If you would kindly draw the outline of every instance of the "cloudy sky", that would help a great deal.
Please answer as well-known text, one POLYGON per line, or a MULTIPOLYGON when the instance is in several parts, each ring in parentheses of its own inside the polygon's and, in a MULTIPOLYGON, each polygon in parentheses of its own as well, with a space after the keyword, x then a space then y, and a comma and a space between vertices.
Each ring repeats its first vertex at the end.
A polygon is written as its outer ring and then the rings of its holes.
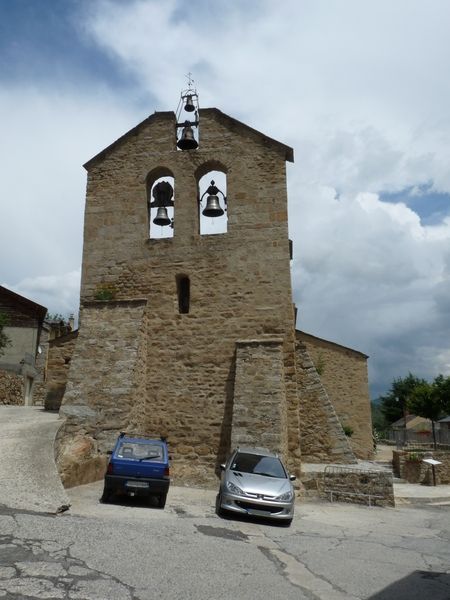
POLYGON ((450 374, 450 6, 448 0, 159 0, 1 0, 0 5, 0 132, 1 190, 0 283, 47 306, 50 311, 67 314, 78 309, 84 199, 86 176, 82 164, 155 110, 175 110, 186 73, 192 72, 203 107, 214 106, 295 149, 295 164, 288 166, 290 233, 294 241, 293 285, 300 329, 370 354, 369 371, 373 397, 387 389, 392 378, 412 373, 429 378, 440 372, 450 374))

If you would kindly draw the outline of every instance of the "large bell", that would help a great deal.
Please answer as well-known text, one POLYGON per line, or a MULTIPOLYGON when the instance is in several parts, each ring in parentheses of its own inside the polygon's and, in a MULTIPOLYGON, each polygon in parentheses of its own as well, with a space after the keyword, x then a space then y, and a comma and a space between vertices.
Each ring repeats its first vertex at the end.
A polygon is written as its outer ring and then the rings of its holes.
POLYGON ((205 209, 202 212, 203 215, 207 217, 219 217, 223 215, 225 211, 221 207, 219 201, 219 197, 216 195, 210 195, 207 197, 207 201, 205 209))
POLYGON ((171 224, 171 220, 168 216, 167 209, 164 207, 158 207, 156 216, 153 220, 154 225, 166 226, 171 224))
POLYGON ((184 126, 182 134, 176 146, 182 150, 186 150, 195 149, 198 147, 198 143, 195 138, 193 132, 192 128, 188 122, 185 123, 188 123, 184 126))
POLYGON ((185 110, 188 112, 194 112, 195 110, 195 106, 193 102, 191 94, 186 97, 185 110))

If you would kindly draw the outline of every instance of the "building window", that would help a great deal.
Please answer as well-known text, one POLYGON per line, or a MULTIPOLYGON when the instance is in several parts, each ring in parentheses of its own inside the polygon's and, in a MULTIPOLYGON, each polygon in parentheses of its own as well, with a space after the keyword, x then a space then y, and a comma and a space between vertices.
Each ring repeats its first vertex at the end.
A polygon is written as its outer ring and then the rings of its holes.
POLYGON ((178 275, 176 279, 177 286, 178 304, 180 314, 188 314, 190 307, 190 281, 188 276, 182 275, 178 275))

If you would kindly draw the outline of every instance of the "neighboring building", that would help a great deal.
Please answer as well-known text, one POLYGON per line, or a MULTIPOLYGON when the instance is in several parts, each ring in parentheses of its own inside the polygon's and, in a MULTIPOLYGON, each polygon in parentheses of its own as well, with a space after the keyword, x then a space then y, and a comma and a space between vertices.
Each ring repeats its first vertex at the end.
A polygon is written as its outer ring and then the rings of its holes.
MULTIPOLYGON (((406 430, 405 427, 405 418, 401 418, 391 424, 391 428, 388 434, 390 439, 401 445, 406 442, 411 443, 421 443, 428 444, 433 442, 432 421, 428 419, 415 415, 409 414, 406 417, 406 430)), ((440 444, 450 444, 450 416, 447 416, 435 422, 435 430, 436 442, 440 444)))
MULTIPOLYGON (((412 414, 407 414, 406 417, 406 430, 417 433, 423 432, 424 433, 431 433, 432 427, 431 420, 412 414)), ((394 431, 405 431, 405 418, 403 417, 391 424, 391 429, 394 431)))
POLYGON ((11 343, 5 348, 0 356, 0 404, 32 405, 35 401, 34 393, 36 385, 42 381, 42 369, 39 363, 39 357, 42 352, 40 345, 41 341, 45 316, 47 312, 46 308, 0 285, 0 312, 7 316, 7 326, 3 329, 11 343))
POLYGON ((86 482, 103 476, 106 454, 118 432, 124 430, 167 436, 173 458, 173 473, 179 481, 212 482, 231 447, 238 445, 265 446, 284 455, 290 470, 300 475, 302 461, 355 463, 355 452, 366 457, 371 454, 370 416, 365 355, 295 331, 290 268, 291 245, 288 236, 286 176, 285 161, 293 161, 293 150, 214 108, 199 110, 200 134, 199 149, 177 150, 176 118, 173 112, 156 112, 89 161, 84 233, 80 323, 60 415, 66 419, 58 439, 58 465, 66 486, 86 482), (222 232, 213 235, 208 223, 225 208, 215 184, 202 192, 219 171, 227 201, 222 232), (338 370, 353 365, 354 373, 349 378, 352 390, 337 376, 338 370), (159 225, 169 225, 170 237, 158 239, 159 225), (318 372, 318 351, 324 356, 323 383, 318 372), (345 423, 354 428, 354 439, 344 435, 345 423), (205 192, 209 218, 204 225, 205 192), (173 222, 168 216, 167 206, 173 213, 173 222))

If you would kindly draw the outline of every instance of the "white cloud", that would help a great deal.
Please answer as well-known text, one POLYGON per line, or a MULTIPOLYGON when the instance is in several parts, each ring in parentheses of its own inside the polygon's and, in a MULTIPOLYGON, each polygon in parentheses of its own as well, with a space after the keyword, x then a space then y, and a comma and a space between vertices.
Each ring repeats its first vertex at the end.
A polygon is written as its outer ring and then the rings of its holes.
POLYGON ((57 313, 67 317, 71 313, 77 314, 79 305, 79 290, 80 286, 81 270, 79 269, 68 273, 65 273, 59 276, 54 275, 30 277, 23 279, 13 286, 3 283, 4 286, 46 307, 51 314, 57 313))
POLYGON ((293 269, 294 291, 300 310, 298 325, 305 330, 326 338, 330 338, 369 354, 372 379, 380 385, 406 373, 410 370, 427 377, 448 371, 448 335, 450 315, 450 287, 448 258, 450 245, 450 221, 437 226, 423 226, 415 213, 402 203, 392 205, 379 200, 378 195, 362 193, 354 197, 337 197, 333 189, 312 186, 299 188, 304 200, 294 211, 291 233, 295 241, 294 254, 296 258, 293 269))
MULTIPOLYGON (((119 105, 105 92, 69 88, 57 91, 27 85, 18 84, 0 91, 0 113, 9 117, 2 123, 2 144, 0 148, 0 161, 3 167, 1 180, 2 204, 2 234, 0 238, 0 276, 6 286, 16 288, 33 289, 32 281, 63 281, 78 269, 81 261, 82 235, 86 174, 81 165, 135 123, 137 117, 119 105)), ((54 299, 46 296, 45 306, 54 306, 54 311, 75 311, 79 300, 74 296, 72 307, 66 307, 67 293, 53 286, 54 299)))

